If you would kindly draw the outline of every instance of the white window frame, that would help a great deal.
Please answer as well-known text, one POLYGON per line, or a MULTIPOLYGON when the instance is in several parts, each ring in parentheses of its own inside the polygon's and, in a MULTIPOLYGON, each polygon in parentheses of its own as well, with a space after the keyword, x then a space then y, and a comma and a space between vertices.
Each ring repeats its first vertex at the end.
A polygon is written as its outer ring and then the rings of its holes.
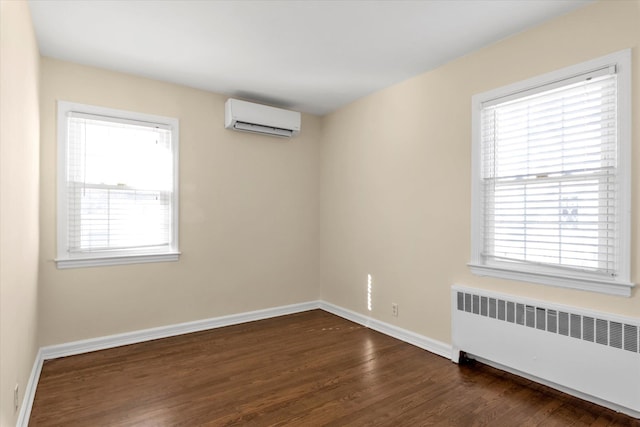
POLYGON ((57 176, 57 252, 56 265, 60 269, 129 264, 178 261, 180 253, 178 247, 179 203, 178 184, 179 146, 179 119, 129 111, 62 101, 58 101, 57 108, 58 169, 57 176), (118 250, 82 253, 70 253, 68 238, 68 203, 67 180, 68 124, 68 114, 73 113, 81 113, 126 121, 144 122, 168 126, 171 130, 171 142, 173 161, 173 186, 171 198, 172 208, 171 241, 168 249, 158 250, 118 250))
POLYGON ((475 275, 494 277, 623 296, 630 296, 633 284, 630 280, 631 182, 631 50, 628 49, 516 83, 472 96, 472 172, 471 259, 468 265, 475 275), (482 255, 484 244, 483 228, 484 196, 484 188, 481 172, 482 165, 481 138, 481 109, 483 103, 556 83, 606 66, 616 66, 618 89, 617 109, 618 113, 617 133, 618 165, 619 182, 617 190, 620 231, 617 242, 618 268, 616 277, 605 277, 585 271, 555 268, 529 263, 514 263, 490 259, 482 255))

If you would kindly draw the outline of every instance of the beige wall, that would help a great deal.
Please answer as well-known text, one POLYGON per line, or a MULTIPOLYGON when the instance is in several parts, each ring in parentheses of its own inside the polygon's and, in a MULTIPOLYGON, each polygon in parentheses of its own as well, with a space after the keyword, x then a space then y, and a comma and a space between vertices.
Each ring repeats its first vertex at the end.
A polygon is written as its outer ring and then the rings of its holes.
POLYGON ((0 1, 0 253, 0 426, 16 425, 17 413, 14 409, 13 394, 15 383, 19 384, 19 399, 21 403, 38 347, 37 343, 38 217, 39 149, 38 70, 39 56, 27 3, 22 1, 0 1))
MULTIPOLYGON (((626 48, 633 47, 633 165, 640 165, 640 124, 637 119, 640 108, 640 68, 638 48, 640 41, 640 2, 635 1, 601 1, 495 44, 427 73, 364 98, 325 117, 321 153, 320 284, 322 299, 361 313, 368 313, 366 303, 367 274, 373 274, 372 316, 444 342, 450 342, 450 285, 462 284, 637 317, 640 313, 640 293, 635 289, 631 299, 474 276, 466 266, 470 256, 470 238, 471 96, 475 94, 626 48), (399 303, 399 318, 391 317, 391 302, 399 303)), ((639 196, 640 168, 633 167, 632 281, 640 282, 639 196)))
MULTIPOLYGON (((28 8, 24 1, 0 1, 0 360, 0 425, 14 425, 13 386, 19 382, 22 395, 39 345, 47 345, 318 299, 319 294, 325 300, 449 343, 449 286, 459 283, 632 316, 640 314, 640 295, 636 289, 630 299, 473 276, 466 266, 470 250, 470 99, 473 94, 632 46, 634 119, 640 110, 640 2, 604 0, 355 102, 323 118, 304 115, 302 135, 289 141, 226 131, 222 127, 225 96, 51 59, 39 59, 28 8), (62 270, 55 269, 56 103, 58 99, 180 118, 180 246, 183 253, 180 262, 62 270), (373 312, 367 312, 367 274, 373 274, 373 312), (400 317, 391 317, 391 302, 399 303, 400 317)), ((639 168, 633 170, 632 280, 640 282, 640 226, 639 168)), ((634 164, 640 164, 640 123, 633 121, 634 164)))
POLYGON ((319 118, 303 114, 302 131, 298 137, 288 140, 224 130, 224 104, 226 97, 208 92, 94 68, 43 58, 41 65, 41 267, 40 295, 42 302, 40 328, 42 346, 313 300, 318 298, 318 254, 319 118), (180 119, 180 248, 182 255, 179 262, 58 270, 54 263, 56 244, 55 186, 56 176, 56 99, 174 117, 180 119))
MULTIPOLYGON (((175 85, 50 59, 41 60, 41 137, 40 345, 54 344, 317 299, 319 295, 325 300, 449 343, 449 285, 460 283, 627 315, 640 313, 640 297, 623 298, 473 276, 466 267, 470 250, 470 98, 474 94, 628 47, 637 48, 640 38, 640 10, 638 1, 603 1, 584 8, 356 102, 322 118, 304 115, 302 135, 289 141, 232 132, 222 129, 224 96, 175 85), (180 238, 183 255, 180 262, 66 270, 55 269, 56 99, 177 117, 180 121, 180 196, 180 238), (373 274, 373 311, 367 312, 367 274, 373 274), (391 317, 391 302, 399 303, 400 317, 391 317)), ((638 282, 638 220, 633 221, 633 280, 638 282)), ((634 49, 634 109, 638 112, 639 63, 634 49)), ((634 123, 634 164, 640 156, 638 123, 634 123)), ((638 171, 634 171, 634 195, 637 191, 638 171)), ((634 196, 634 213, 640 206, 639 198, 634 196)))

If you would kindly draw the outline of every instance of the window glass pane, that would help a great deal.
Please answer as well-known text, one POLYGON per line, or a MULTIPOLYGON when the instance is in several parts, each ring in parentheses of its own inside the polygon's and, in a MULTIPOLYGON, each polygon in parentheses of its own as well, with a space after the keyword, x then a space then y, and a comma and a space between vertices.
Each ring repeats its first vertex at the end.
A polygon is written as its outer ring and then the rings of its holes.
POLYGON ((131 187, 164 190, 170 190, 172 186, 172 159, 170 130, 80 118, 69 118, 69 136, 72 159, 69 170, 69 180, 88 183, 114 185, 125 185, 131 187))
POLYGON ((586 80, 503 103, 488 106, 482 110, 482 175, 484 183, 484 256, 490 259, 550 265, 615 274, 616 204, 616 74, 586 80))
POLYGON ((68 168, 67 172, 69 252, 73 253, 125 249, 140 249, 170 246, 172 233, 172 214, 173 158, 170 129, 108 120, 100 120, 99 115, 92 119, 85 114, 81 117, 68 117, 68 168))

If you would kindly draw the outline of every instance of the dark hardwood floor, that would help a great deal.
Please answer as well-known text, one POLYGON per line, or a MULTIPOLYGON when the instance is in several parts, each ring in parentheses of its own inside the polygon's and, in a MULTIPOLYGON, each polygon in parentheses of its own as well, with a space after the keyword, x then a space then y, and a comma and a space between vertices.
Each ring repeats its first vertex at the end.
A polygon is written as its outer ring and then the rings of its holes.
POLYGON ((200 425, 395 426, 640 426, 640 421, 478 363, 459 365, 423 350, 319 310, 48 361, 43 365, 29 426, 196 426, 200 425))

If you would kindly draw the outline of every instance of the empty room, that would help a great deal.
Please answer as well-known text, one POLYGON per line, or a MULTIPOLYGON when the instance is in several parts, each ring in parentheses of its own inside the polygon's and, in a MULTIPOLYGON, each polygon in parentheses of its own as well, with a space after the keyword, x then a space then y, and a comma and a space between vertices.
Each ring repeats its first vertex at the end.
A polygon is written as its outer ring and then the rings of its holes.
POLYGON ((432 0, 418 1, 0 0, 0 426, 195 426, 199 425, 394 426, 640 426, 640 196, 640 55, 640 0, 432 0))

